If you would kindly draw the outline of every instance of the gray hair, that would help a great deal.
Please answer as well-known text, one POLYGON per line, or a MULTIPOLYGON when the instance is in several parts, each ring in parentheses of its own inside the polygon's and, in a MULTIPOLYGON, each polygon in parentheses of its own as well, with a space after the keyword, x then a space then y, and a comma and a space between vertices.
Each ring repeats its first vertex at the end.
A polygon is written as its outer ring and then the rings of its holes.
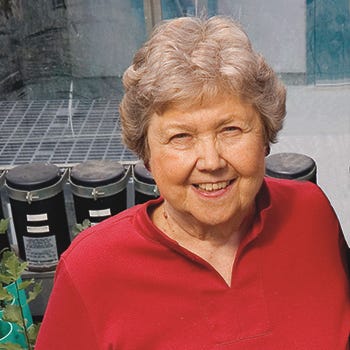
POLYGON ((277 76, 262 56, 254 51, 247 35, 240 26, 230 18, 221 16, 215 16, 208 19, 185 17, 161 22, 155 29, 149 40, 136 52, 132 65, 124 72, 123 79, 125 93, 120 105, 120 111, 123 139, 125 145, 147 163, 149 158, 147 139, 147 130, 151 116, 155 113, 160 113, 172 104, 183 104, 193 105, 208 97, 215 97, 224 93, 239 96, 254 106, 259 113, 263 124, 266 144, 276 142, 277 133, 282 127, 285 114, 286 89, 277 76))

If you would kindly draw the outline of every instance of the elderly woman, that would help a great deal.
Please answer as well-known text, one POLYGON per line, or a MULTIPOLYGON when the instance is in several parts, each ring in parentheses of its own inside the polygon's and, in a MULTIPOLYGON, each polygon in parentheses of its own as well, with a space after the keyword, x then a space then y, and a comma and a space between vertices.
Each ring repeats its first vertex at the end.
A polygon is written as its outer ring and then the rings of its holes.
POLYGON ((285 89, 262 57, 253 50, 249 40, 240 27, 228 18, 214 17, 209 19, 181 18, 164 22, 156 28, 151 38, 136 54, 133 63, 124 74, 125 95, 120 106, 124 141, 144 162, 156 181, 161 197, 129 209, 87 230, 75 239, 60 261, 52 294, 35 350, 82 349, 128 350, 145 349, 180 349, 339 350, 347 350, 350 327, 350 297, 344 258, 345 244, 338 221, 327 199, 315 184, 264 178, 264 159, 282 124, 285 114, 285 89))

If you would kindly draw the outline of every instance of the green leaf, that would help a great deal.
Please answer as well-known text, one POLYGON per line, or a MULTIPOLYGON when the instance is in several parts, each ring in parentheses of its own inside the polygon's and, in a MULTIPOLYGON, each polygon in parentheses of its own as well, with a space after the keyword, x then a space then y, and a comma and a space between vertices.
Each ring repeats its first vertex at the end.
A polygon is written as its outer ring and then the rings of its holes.
POLYGON ((78 235, 78 234, 91 226, 91 223, 89 219, 84 219, 82 223, 83 224, 77 223, 73 226, 72 232, 74 237, 78 235))
POLYGON ((9 302, 13 300, 13 295, 6 290, 0 282, 0 300, 9 302))
POLYGON ((31 345, 35 345, 35 344, 40 327, 41 324, 33 324, 27 329, 27 333, 29 341, 31 345))
POLYGON ((3 316, 2 316, 4 321, 15 323, 19 326, 23 328, 24 328, 23 320, 22 317, 21 310, 19 305, 6 305, 3 312, 3 316))
POLYGON ((2 269, 5 269, 5 271, 1 271, 11 277, 16 281, 22 274, 26 269, 29 263, 25 262, 21 262, 17 255, 12 251, 5 251, 3 254, 2 260, 1 265, 2 263, 2 269))
POLYGON ((6 342, 8 343, 0 344, 0 350, 23 350, 23 348, 18 344, 12 343, 6 342))
POLYGON ((8 218, 4 219, 1 219, 0 222, 0 234, 5 234, 8 228, 9 220, 8 218))
POLYGON ((27 303, 29 303, 35 299, 39 295, 42 290, 42 281, 39 282, 34 284, 32 291, 30 291, 28 292, 28 296, 27 303))
POLYGON ((15 281, 14 277, 8 275, 3 273, 0 273, 0 283, 1 283, 6 285, 11 283, 15 281))
POLYGON ((33 279, 23 281, 18 285, 18 289, 21 290, 26 289, 30 286, 35 283, 34 279, 32 278, 33 279))
POLYGON ((83 228, 81 224, 76 223, 73 227, 72 229, 72 233, 74 237, 78 235, 81 231, 82 233, 83 228))
POLYGON ((84 229, 85 229, 91 226, 91 223, 89 219, 84 219, 82 224, 84 229))

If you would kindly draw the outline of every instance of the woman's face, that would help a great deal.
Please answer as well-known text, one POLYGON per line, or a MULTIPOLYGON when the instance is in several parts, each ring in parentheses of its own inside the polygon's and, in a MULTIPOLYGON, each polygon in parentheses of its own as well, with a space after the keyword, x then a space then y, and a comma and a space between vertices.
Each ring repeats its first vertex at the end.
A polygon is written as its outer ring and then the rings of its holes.
POLYGON ((201 225, 215 225, 242 220, 250 212, 254 205, 254 199, 261 186, 265 170, 265 150, 262 124, 258 113, 251 105, 234 96, 228 96, 206 101, 190 108, 172 107, 160 115, 153 115, 150 121, 148 132, 148 141, 150 154, 149 165, 153 176, 169 210, 180 218, 201 225))

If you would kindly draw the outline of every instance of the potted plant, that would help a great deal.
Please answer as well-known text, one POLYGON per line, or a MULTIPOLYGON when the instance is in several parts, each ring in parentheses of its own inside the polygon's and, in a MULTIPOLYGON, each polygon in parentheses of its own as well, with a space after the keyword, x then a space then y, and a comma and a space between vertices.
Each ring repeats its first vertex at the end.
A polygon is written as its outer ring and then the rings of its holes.
POLYGON ((39 325, 33 323, 28 303, 35 299, 41 290, 41 283, 34 282, 34 279, 22 281, 22 276, 27 268, 27 263, 21 261, 17 255, 8 248, 0 252, 0 324, 0 329, 4 333, 8 330, 9 332, 0 339, 0 350, 21 350, 23 349, 30 350, 34 349, 35 340, 39 329, 39 325))

